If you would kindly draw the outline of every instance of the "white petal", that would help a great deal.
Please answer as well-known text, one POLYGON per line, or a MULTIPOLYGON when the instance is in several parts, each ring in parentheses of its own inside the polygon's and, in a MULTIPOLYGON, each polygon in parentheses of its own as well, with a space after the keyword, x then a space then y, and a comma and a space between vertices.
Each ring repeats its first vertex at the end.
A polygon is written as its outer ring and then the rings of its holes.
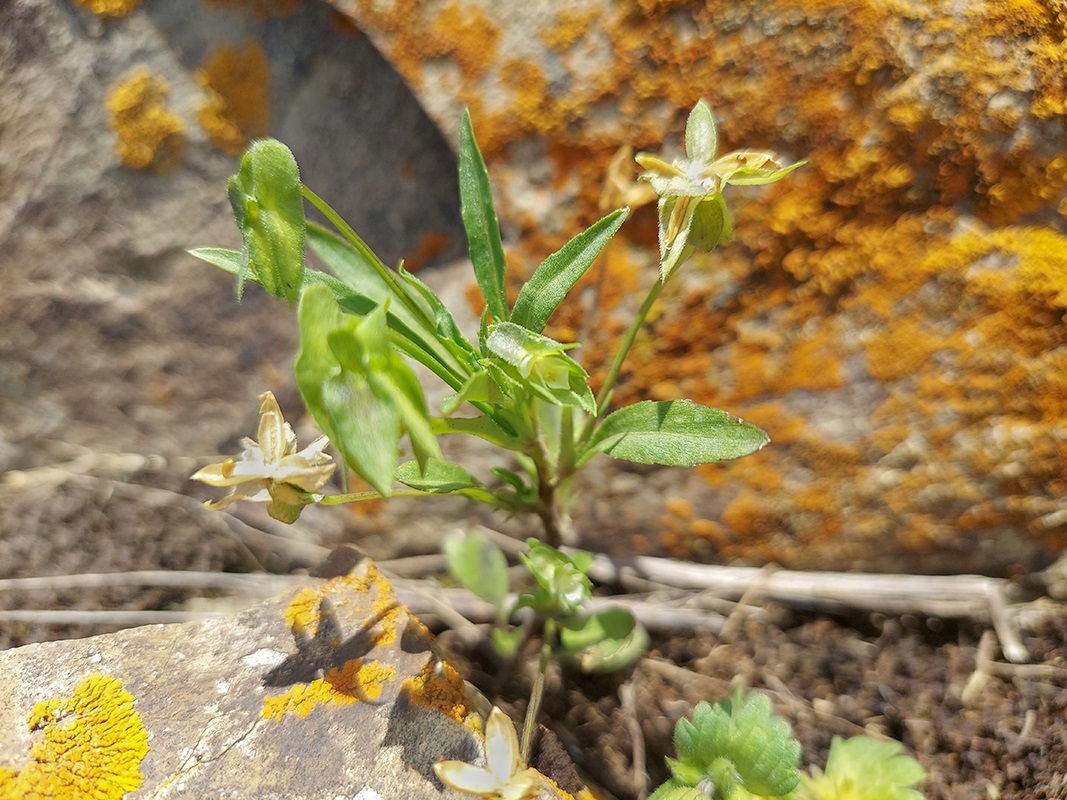
POLYGON ((500 781, 486 769, 458 761, 444 761, 434 764, 434 770, 442 783, 458 791, 488 797, 495 797, 501 787, 500 781))
POLYGON ((518 738, 514 726, 509 718, 499 708, 494 706, 486 723, 485 746, 488 769, 502 784, 506 784, 521 767, 518 738))

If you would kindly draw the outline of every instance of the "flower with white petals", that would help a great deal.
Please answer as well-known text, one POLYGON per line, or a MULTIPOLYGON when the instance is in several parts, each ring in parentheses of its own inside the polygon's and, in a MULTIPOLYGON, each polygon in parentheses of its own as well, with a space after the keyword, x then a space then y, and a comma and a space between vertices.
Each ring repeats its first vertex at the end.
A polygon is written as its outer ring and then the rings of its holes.
POLYGON ((694 248, 708 252, 721 240, 728 240, 732 235, 731 223, 722 193, 727 185, 759 185, 774 182, 806 162, 799 162, 783 167, 772 154, 760 151, 737 150, 716 159, 718 144, 716 124, 711 109, 704 100, 699 100, 688 117, 685 136, 686 157, 668 163, 660 157, 645 153, 638 154, 635 159, 646 171, 639 179, 649 181, 659 198, 661 268, 663 281, 685 260, 694 248))
POLYGON ((229 458, 200 470, 190 477, 213 486, 230 488, 230 493, 219 501, 205 503, 207 507, 216 510, 238 501, 266 502, 268 513, 276 519, 289 523, 295 521, 304 507, 316 500, 310 495, 323 487, 329 479, 335 467, 331 457, 323 452, 328 442, 327 437, 321 437, 302 450, 297 451, 295 433, 284 419, 273 393, 267 392, 259 396, 261 403, 257 442, 246 437, 242 442, 244 449, 239 459, 229 458))
POLYGON ((524 767, 520 759, 518 739, 512 721, 498 708, 494 706, 486 723, 485 740, 486 766, 481 767, 459 761, 439 761, 433 767, 442 784, 461 792, 478 796, 487 800, 530 800, 537 796, 541 775, 532 768, 524 767))

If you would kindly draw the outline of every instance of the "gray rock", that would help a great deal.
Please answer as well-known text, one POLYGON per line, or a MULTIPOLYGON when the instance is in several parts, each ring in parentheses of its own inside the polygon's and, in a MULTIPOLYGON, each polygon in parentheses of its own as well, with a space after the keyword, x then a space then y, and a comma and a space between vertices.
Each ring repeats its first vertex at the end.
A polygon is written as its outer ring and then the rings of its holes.
MULTIPOLYGON (((123 784, 130 798, 306 798, 310 800, 462 797, 438 783, 431 767, 439 758, 475 762, 484 757, 483 740, 464 723, 483 703, 432 650, 432 635, 397 602, 390 586, 368 560, 351 574, 326 582, 308 578, 305 586, 237 614, 182 625, 158 625, 75 641, 35 644, 0 653, 0 694, 7 700, 0 708, 0 796, 13 797, 48 789, 69 793, 91 782, 94 789, 123 784)), ((563 797, 546 781, 539 798, 563 797)))

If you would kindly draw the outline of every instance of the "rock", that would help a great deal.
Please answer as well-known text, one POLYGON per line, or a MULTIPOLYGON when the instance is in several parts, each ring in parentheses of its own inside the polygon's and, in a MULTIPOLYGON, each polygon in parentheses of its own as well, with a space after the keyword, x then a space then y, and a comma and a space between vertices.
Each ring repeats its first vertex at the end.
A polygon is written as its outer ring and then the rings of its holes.
MULTIPOLYGON (((397 602, 391 588, 371 562, 365 560, 350 574, 325 582, 308 578, 305 586, 240 613, 196 623, 152 626, 80 640, 30 645, 0 653, 0 694, 7 699, 0 709, 0 797, 15 799, 38 793, 53 796, 204 798, 208 797, 409 799, 465 796, 439 785, 431 767, 440 758, 475 762, 484 757, 484 741, 471 729, 484 705, 449 665, 433 655, 431 634, 397 602)), ((539 798, 569 798, 545 778, 539 798)))
MULTIPOLYGON (((723 150, 744 146, 776 150, 787 161, 807 157, 807 166, 766 190, 727 190, 737 218, 737 243, 693 264, 666 296, 628 366, 617 400, 688 398, 727 409, 767 428, 773 444, 754 457, 689 473, 637 473, 658 491, 609 508, 576 521, 598 543, 626 537, 640 550, 663 549, 680 557, 846 569, 1009 572, 1033 568, 1067 546, 1063 397, 1067 397, 1067 159, 1067 89, 1062 68, 1067 17, 1061 5, 828 3, 811 6, 784 0, 716 4, 645 1, 623 4, 542 0, 511 4, 334 0, 393 62, 439 125, 452 133, 466 104, 487 156, 506 230, 512 231, 511 264, 522 273, 597 216, 606 167, 621 145, 678 154, 686 112, 702 96, 715 108, 723 150)), ((561 310, 550 333, 564 340, 590 330, 582 356, 595 381, 602 377, 623 328, 618 315, 633 309, 655 276, 654 221, 641 208, 593 273, 590 287, 602 318, 590 322, 580 302, 561 310)), ((612 491, 610 476, 593 491, 612 491)))

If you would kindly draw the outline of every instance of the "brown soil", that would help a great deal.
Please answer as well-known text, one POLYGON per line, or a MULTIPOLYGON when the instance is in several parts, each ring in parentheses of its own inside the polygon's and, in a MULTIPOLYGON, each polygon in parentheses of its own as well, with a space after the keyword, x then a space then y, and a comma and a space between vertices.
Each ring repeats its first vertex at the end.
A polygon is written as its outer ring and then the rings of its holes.
MULTIPOLYGON (((635 775, 647 771, 649 790, 665 778, 664 756, 673 754, 671 738, 675 721, 701 700, 715 701, 729 694, 733 680, 768 693, 803 745, 805 763, 824 765, 831 738, 865 733, 899 739, 929 773, 923 789, 928 800, 979 798, 1061 800, 1067 796, 1067 618, 1061 607, 1022 637, 1033 658, 1029 665, 1011 666, 994 650, 995 673, 964 703, 963 692, 975 670, 978 644, 986 629, 976 623, 867 615, 839 619, 772 608, 766 622, 747 622, 726 642, 704 632, 655 638, 651 653, 632 670, 606 677, 591 677, 569 670, 551 675, 542 718, 590 784, 619 800, 639 797, 635 775), (633 705, 627 709, 619 699, 632 689, 633 705), (645 751, 635 773, 634 753, 645 751)), ((301 566, 300 558, 240 542, 223 514, 204 513, 196 501, 163 488, 91 478, 76 478, 5 493, 3 520, 7 535, 0 537, 0 577, 154 568, 247 571, 265 562, 271 571, 284 572, 301 566)), ((177 590, 110 589, 0 594, 0 608, 177 608, 194 594, 177 590)), ((529 687, 513 667, 499 663, 487 646, 463 650, 447 632, 440 637, 443 650, 472 681, 520 719, 529 687)), ((0 623, 0 647, 104 632, 103 628, 0 623)), ((130 475, 133 480, 167 484, 159 475, 130 475)))
MULTIPOLYGON (((961 696, 975 669, 977 646, 984 629, 972 623, 948 624, 934 618, 835 619, 824 616, 781 614, 774 624, 748 623, 734 640, 724 642, 707 633, 657 639, 649 656, 626 674, 594 679, 568 670, 549 690, 542 717, 592 784, 619 798, 636 798, 633 724, 639 721, 643 749, 650 790, 667 777, 663 757, 674 755, 671 740, 674 722, 701 700, 715 701, 729 695, 733 681, 769 693, 779 714, 789 720, 802 744, 804 763, 824 766, 832 737, 863 734, 896 738, 923 764, 928 776, 922 788, 928 800, 979 798, 1049 800, 1067 798, 1067 687, 1067 616, 1060 610, 1022 638, 1034 658, 1029 666, 1004 667, 1006 674, 990 678, 966 704, 961 696), (625 709, 619 698, 628 683, 636 700, 632 711, 625 709)), ((483 647, 477 654, 452 652, 453 661, 466 662, 476 684, 513 702, 514 716, 519 719, 527 697, 514 680, 496 681, 501 668, 483 647)))

